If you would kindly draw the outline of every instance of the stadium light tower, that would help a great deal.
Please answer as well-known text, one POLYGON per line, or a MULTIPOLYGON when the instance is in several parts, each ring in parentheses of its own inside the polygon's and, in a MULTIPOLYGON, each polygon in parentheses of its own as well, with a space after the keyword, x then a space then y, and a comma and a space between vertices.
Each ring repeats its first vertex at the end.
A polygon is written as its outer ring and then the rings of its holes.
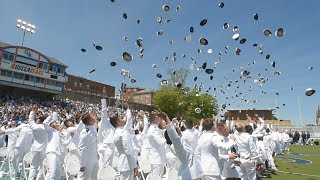
POLYGON ((126 89, 125 84, 125 79, 126 77, 130 77, 129 71, 124 69, 121 70, 121 74, 123 77, 123 81, 121 87, 121 95, 122 107, 122 111, 124 108, 124 99, 125 87, 126 89))
POLYGON ((17 19, 17 22, 16 27, 22 31, 23 31, 23 34, 22 47, 24 43, 25 35, 26 33, 35 34, 35 32, 36 26, 20 19, 17 19))

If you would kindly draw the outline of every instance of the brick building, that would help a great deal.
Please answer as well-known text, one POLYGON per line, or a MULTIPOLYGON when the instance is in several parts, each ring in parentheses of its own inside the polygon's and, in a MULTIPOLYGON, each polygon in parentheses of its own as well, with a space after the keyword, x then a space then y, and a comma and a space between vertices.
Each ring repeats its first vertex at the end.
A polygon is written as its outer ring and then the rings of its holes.
POLYGON ((124 99, 126 100, 133 101, 134 99, 134 97, 135 93, 136 93, 142 90, 145 90, 145 88, 133 87, 126 87, 125 90, 124 99))
POLYGON ((114 97, 115 95, 115 87, 101 83, 93 81, 80 77, 72 75, 68 75, 68 80, 66 84, 65 85, 65 89, 71 91, 79 92, 88 94, 97 95, 105 97, 114 97))
POLYGON ((154 95, 154 91, 146 89, 135 93, 133 97, 134 102, 136 103, 148 105, 152 106, 153 105, 153 101, 152 100, 154 95))

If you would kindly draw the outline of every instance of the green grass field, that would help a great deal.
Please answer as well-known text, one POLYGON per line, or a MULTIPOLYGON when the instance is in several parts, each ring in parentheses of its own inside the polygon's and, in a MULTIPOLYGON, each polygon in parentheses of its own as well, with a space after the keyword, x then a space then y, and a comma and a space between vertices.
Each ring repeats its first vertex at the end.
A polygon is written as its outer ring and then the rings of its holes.
POLYGON ((293 145, 289 147, 291 151, 284 154, 282 158, 281 156, 275 158, 276 164, 279 171, 273 173, 269 172, 262 174, 268 177, 262 179, 286 180, 320 180, 320 146, 307 146, 293 145), (312 162, 311 164, 303 164, 303 160, 308 160, 312 162), (302 160, 300 163, 292 162, 292 158, 297 158, 294 160, 298 161, 302 160))

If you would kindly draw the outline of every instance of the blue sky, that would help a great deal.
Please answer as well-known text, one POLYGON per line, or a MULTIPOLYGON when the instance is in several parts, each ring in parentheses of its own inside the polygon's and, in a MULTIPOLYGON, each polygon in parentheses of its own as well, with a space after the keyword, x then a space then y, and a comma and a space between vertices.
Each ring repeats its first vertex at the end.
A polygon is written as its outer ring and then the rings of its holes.
POLYGON ((187 86, 192 86, 202 82, 205 88, 223 85, 226 94, 222 94, 219 90, 209 92, 216 95, 220 104, 230 103, 229 109, 243 109, 254 108, 259 109, 281 107, 275 114, 282 119, 291 119, 294 124, 300 124, 298 109, 298 96, 300 99, 302 123, 314 123, 316 109, 320 103, 318 92, 310 97, 305 96, 305 89, 310 87, 320 91, 320 72, 319 25, 317 24, 320 13, 317 8, 320 4, 318 0, 294 1, 258 1, 254 0, 238 1, 226 0, 224 8, 217 7, 219 1, 209 0, 172 1, 168 0, 159 1, 153 0, 117 0, 113 3, 109 0, 67 0, 44 1, 36 0, 1 0, 0 17, 1 28, 0 41, 17 45, 21 44, 22 32, 15 27, 16 19, 20 18, 37 25, 36 34, 26 36, 25 45, 41 52, 46 55, 54 57, 65 63, 69 66, 67 72, 111 85, 119 89, 122 79, 120 73, 122 68, 128 69, 137 83, 132 84, 127 80, 128 85, 155 89, 159 88, 160 79, 155 76, 159 72, 167 79, 167 69, 184 67, 188 68, 192 62, 191 57, 197 60, 197 66, 201 66, 202 62, 207 62, 209 67, 213 67, 215 62, 219 61, 214 73, 214 79, 210 81, 209 76, 202 72, 195 70, 191 71, 187 86), (240 37, 248 39, 245 44, 241 44, 231 38, 233 34, 232 29, 236 24, 240 30, 240 37), (252 78, 243 83, 239 78, 240 74, 239 67, 251 72, 252 78), (139 50, 134 43, 139 36, 143 39, 144 59, 139 59, 139 50), (261 87, 253 82, 259 74, 270 79, 261 87), (132 62, 124 62, 121 58, 121 54, 125 51, 131 53, 134 58, 132 62), (285 36, 281 38, 274 37, 275 30, 281 27, 285 29, 285 36), (260 55, 257 47, 253 47, 252 43, 263 44, 264 48, 264 54, 260 55), (158 16, 172 20, 168 24, 164 22, 160 24, 155 21, 158 16), (210 43, 206 46, 200 45, 198 41, 200 37, 206 37, 210 43), (222 54, 220 62, 218 53, 223 50, 226 45, 231 46, 227 54, 222 54), (272 37, 265 37, 262 31, 267 28, 273 32, 272 37), (161 8, 165 3, 171 7, 170 13, 164 13, 161 8), (184 42, 184 37, 191 33, 193 39, 191 43, 184 42), (240 97, 245 95, 244 99, 257 100, 257 103, 245 103, 240 97), (93 46, 93 42, 103 47, 102 51, 96 51, 93 46), (230 80, 240 82, 232 84, 228 91, 225 88, 230 80), (198 24, 204 18, 208 19, 208 23, 202 27, 198 24), (234 51, 238 46, 242 51, 240 56, 236 56, 234 51), (230 28, 226 30, 221 29, 225 22, 230 23, 230 28), (173 51, 177 51, 177 58, 175 62, 171 60, 173 51), (255 12, 259 15, 259 21, 254 21, 252 17, 255 12), (230 98, 238 92, 243 92, 238 98, 230 98), (276 61, 276 69, 271 68, 271 61, 276 61), (273 75, 273 70, 282 72, 280 76, 273 75), (155 36, 160 29, 165 33, 161 36, 155 36), (117 64, 114 68, 108 64, 114 60, 117 64), (128 14, 127 21, 122 18, 123 12, 128 14), (189 26, 194 26, 194 34, 189 32, 189 26), (87 53, 81 53, 80 48, 87 48, 87 53), (151 69, 152 64, 158 64, 158 69, 151 69), (206 53, 209 48, 214 49, 212 54, 206 53), (272 55, 269 60, 264 59, 266 54, 272 55), (123 40, 123 36, 128 36, 128 43, 123 40), (181 6, 180 11, 175 12, 176 6, 181 6), (97 72, 89 74, 90 70, 95 68, 97 72), (141 19, 142 23, 137 25, 137 19, 141 19), (170 57, 167 62, 162 61, 166 57, 170 57), (169 45, 168 40, 173 40, 173 44, 169 45), (314 70, 310 71, 309 66, 314 66, 314 70), (201 49, 203 53, 197 53, 197 49, 201 49), (193 81, 195 76, 199 77, 197 81, 193 81), (253 91, 248 91, 251 84, 253 91), (237 92, 232 92, 238 86, 237 92), (267 94, 261 92, 266 90, 267 94), (182 58, 183 53, 186 57, 182 58), (256 62, 253 66, 252 61, 256 62), (294 89, 290 90, 291 85, 294 89))

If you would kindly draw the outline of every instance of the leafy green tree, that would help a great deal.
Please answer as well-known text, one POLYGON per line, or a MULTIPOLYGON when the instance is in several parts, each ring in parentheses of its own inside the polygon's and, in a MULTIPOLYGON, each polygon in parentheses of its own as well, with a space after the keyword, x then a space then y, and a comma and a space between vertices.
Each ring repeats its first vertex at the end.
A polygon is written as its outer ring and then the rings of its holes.
POLYGON ((189 104, 185 113, 184 116, 185 119, 189 119, 194 121, 195 123, 202 118, 210 118, 217 114, 218 112, 218 107, 216 99, 211 95, 206 94, 202 94, 196 93, 198 92, 194 90, 190 92, 187 98, 189 103, 189 104), (195 110, 196 108, 200 108, 201 112, 199 113, 198 114, 195 110))
POLYGON ((207 94, 198 94, 196 90, 189 91, 189 88, 177 88, 173 86, 164 86, 159 89, 155 94, 153 101, 155 105, 155 107, 160 109, 168 114, 170 118, 181 116, 185 119, 189 119, 194 121, 195 123, 202 118, 209 118, 218 113, 218 108, 216 99, 212 96, 207 94), (199 108, 201 109, 201 113, 196 113, 194 109, 199 108))
POLYGON ((174 86, 162 86, 159 90, 155 92, 155 94, 153 98, 153 102, 154 102, 156 108, 158 108, 167 113, 170 118, 172 118, 178 116, 180 111, 181 111, 181 104, 178 104, 183 101, 183 93, 181 90, 181 89, 173 87, 174 86))

